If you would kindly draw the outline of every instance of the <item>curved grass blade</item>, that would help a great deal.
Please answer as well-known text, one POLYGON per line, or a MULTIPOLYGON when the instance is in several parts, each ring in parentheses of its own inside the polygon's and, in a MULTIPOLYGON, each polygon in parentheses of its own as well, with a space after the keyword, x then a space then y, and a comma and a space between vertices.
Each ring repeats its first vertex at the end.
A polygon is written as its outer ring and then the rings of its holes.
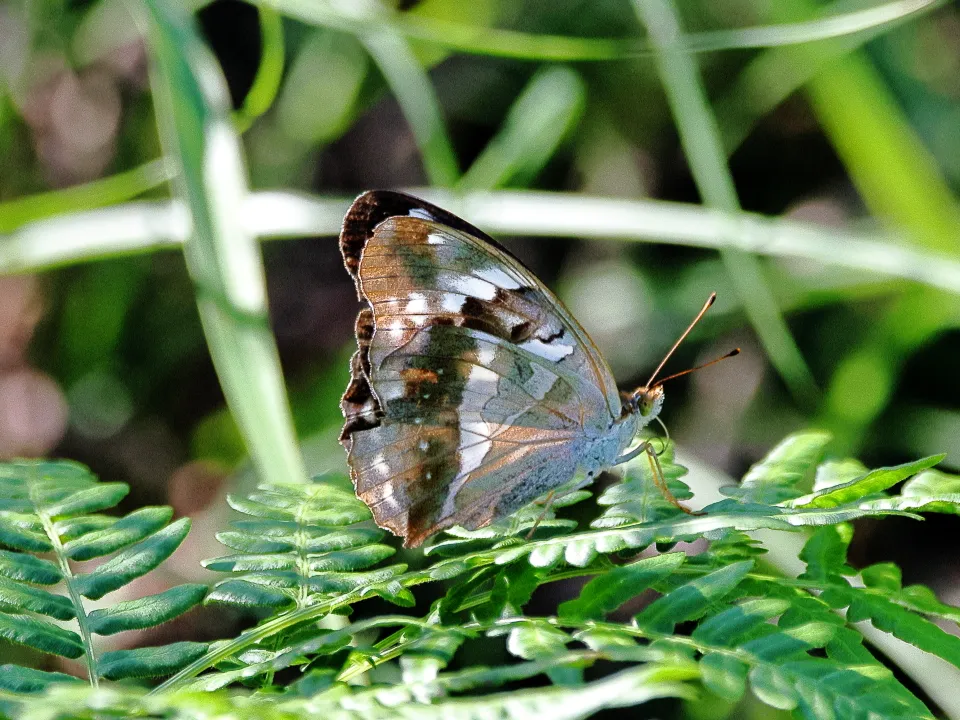
POLYGON ((198 305, 209 348, 231 410, 235 414, 261 479, 279 482, 306 482, 307 476, 296 440, 276 348, 268 324, 263 266, 256 239, 242 221, 242 207, 247 197, 246 176, 239 140, 231 123, 226 85, 216 61, 200 39, 194 23, 184 7, 169 0, 151 0, 143 4, 149 12, 148 34, 153 56, 153 88, 166 153, 179 165, 176 188, 189 207, 193 233, 184 248, 189 268, 198 292, 198 305))

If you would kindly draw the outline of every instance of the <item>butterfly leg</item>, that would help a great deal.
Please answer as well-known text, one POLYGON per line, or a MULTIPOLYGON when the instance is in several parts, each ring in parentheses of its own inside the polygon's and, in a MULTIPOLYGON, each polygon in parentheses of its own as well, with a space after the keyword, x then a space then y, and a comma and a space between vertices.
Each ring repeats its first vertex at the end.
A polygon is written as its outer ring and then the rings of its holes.
POLYGON ((530 540, 541 522, 543 521, 549 511, 556 492, 555 490, 551 490, 547 495, 543 502, 544 504, 544 509, 532 526, 525 537, 526 540, 530 540))
POLYGON ((632 460, 644 453, 648 453, 652 449, 649 441, 645 441, 631 451, 615 459, 613 464, 618 465, 623 464, 632 460))
POLYGON ((668 487, 663 472, 658 455, 653 449, 651 444, 648 442, 640 447, 645 447, 645 450, 651 470, 654 483, 666 500, 683 512, 689 515, 702 515, 703 513, 691 510, 682 504, 673 494, 668 487))

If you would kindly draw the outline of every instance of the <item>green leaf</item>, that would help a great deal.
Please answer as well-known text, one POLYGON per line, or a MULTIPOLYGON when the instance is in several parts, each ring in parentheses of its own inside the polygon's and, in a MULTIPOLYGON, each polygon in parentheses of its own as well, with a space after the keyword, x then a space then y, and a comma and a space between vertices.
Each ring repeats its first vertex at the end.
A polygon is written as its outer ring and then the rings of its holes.
POLYGON ((955 666, 960 668, 960 638, 947 632, 928 620, 911 612, 885 597, 858 589, 851 589, 849 597, 850 603, 847 614, 848 622, 855 622, 869 620, 879 629, 932 654, 937 655, 955 666))
POLYGON ((91 533, 111 527, 118 521, 118 517, 99 514, 85 515, 60 519, 54 523, 54 530, 63 543, 67 543, 87 533, 91 533))
POLYGON ((88 614, 88 623, 91 631, 104 636, 124 631, 152 627, 177 617, 203 601, 208 589, 207 585, 195 584, 188 584, 174 587, 158 594, 134 600, 121 602, 111 607, 95 610, 88 614))
POLYGON ((481 620, 490 621, 505 617, 512 617, 522 615, 522 609, 530 599, 533 593, 543 580, 544 574, 537 568, 525 563, 513 563, 496 574, 489 601, 476 608, 474 612, 481 620))
POLYGON ((80 678, 57 672, 49 672, 8 664, 0 666, 0 689, 17 693, 37 693, 45 691, 51 685, 59 683, 85 684, 80 678))
POLYGON ((735 647, 742 639, 767 621, 787 611, 791 605, 788 600, 773 598, 763 598, 744 601, 704 621, 694 630, 692 637, 699 642, 720 647, 735 647))
POLYGON ((416 599, 412 592, 406 588, 399 582, 395 581, 391 582, 374 584, 370 589, 370 592, 398 606, 402 607, 413 608, 416 604, 416 599))
POLYGON ((899 567, 891 563, 878 563, 864 568, 861 572, 861 578, 866 587, 882 590, 888 593, 896 593, 902 589, 902 573, 899 567))
POLYGON ((129 486, 124 483, 99 483, 93 486, 68 495, 58 501, 43 507, 44 513, 52 518, 58 518, 86 514, 114 507, 118 503, 129 493, 129 486))
POLYGON ((737 702, 742 698, 746 690, 746 681, 748 669, 747 665, 734 657, 715 652, 709 652, 700 661, 701 678, 706 688, 722 699, 732 702, 737 702))
POLYGON ((84 653, 83 645, 79 637, 74 633, 28 615, 10 614, 0 613, 0 637, 9 641, 34 648, 43 652, 71 658, 78 658, 84 653))
POLYGON ((960 498, 960 475, 954 475, 936 470, 926 470, 907 482, 902 489, 902 496, 907 497, 934 498, 951 498, 951 501, 934 501, 926 503, 922 507, 924 511, 960 514, 960 504, 952 498, 960 498))
POLYGON ((720 599, 735 588, 746 576, 754 566, 752 559, 731 564, 688 582, 655 601, 636 617, 637 624, 657 632, 671 632, 676 624, 702 615, 712 603, 720 599))
POLYGON ((898 593, 891 594, 890 598, 899 604, 905 605, 915 612, 944 618, 960 624, 960 608, 942 603, 930 588, 922 585, 910 585, 898 593))
MULTIPOLYGON (((629 523, 662 521, 683 514, 675 505, 668 501, 658 486, 647 456, 643 454, 628 464, 624 481, 609 487, 597 500, 598 505, 608 506, 601 516, 591 523, 591 527, 598 528, 619 527, 629 523)), ((669 490, 679 500, 686 500, 692 497, 689 487, 680 479, 688 473, 687 469, 674 461, 674 446, 667 441, 659 456, 660 471, 669 490)))
POLYGON ((62 596, 28 585, 19 583, 0 577, 0 607, 9 612, 17 612, 21 610, 28 610, 55 618, 64 621, 73 619, 76 615, 74 608, 70 600, 62 596))
POLYGON ((161 676, 171 674, 187 664, 204 655, 210 646, 206 643, 188 642, 177 642, 168 645, 106 652, 100 657, 99 668, 102 677, 112 680, 127 678, 144 678, 161 676))
POLYGON ((462 632, 450 631, 441 632, 429 629, 422 629, 418 637, 407 649, 400 659, 404 682, 428 682, 434 680, 442 669, 448 665, 456 652, 467 637, 462 632))
POLYGON ((945 455, 935 455, 909 463, 872 470, 857 478, 814 494, 806 498, 797 498, 792 504, 798 507, 813 507, 826 508, 839 506, 885 490, 942 461, 945 455))
POLYGON ((396 550, 390 546, 375 544, 341 551, 336 551, 320 554, 310 554, 307 558, 308 565, 311 572, 341 571, 356 570, 370 567, 395 554, 396 550))
POLYGON ((522 624, 512 629, 508 637, 507 646, 510 653, 525 660, 537 660, 565 653, 567 644, 572 639, 563 631, 540 622, 522 624))
POLYGON ((821 527, 813 533, 804 545, 798 557, 808 565, 801 577, 819 581, 832 580, 843 584, 847 584, 840 576, 854 574, 853 570, 846 565, 847 551, 853 532, 852 527, 848 524, 821 527))
POLYGON ((406 571, 407 565, 395 565, 367 572, 349 573, 328 572, 320 573, 309 578, 309 586, 318 593, 330 593, 335 592, 340 593, 349 592, 359 588, 386 583, 406 571))
POLYGON ((558 609, 559 616, 566 620, 580 622, 590 619, 599 620, 645 590, 671 574, 683 564, 686 556, 682 553, 670 553, 643 559, 602 574, 585 585, 578 598, 561 604, 558 609))
MULTIPOLYGON (((330 552, 321 554, 309 553, 305 559, 309 570, 313 572, 354 570, 367 567, 391 556, 396 552, 392 547, 374 544, 347 550, 330 552)), ((285 555, 264 553, 256 554, 226 556, 204 562, 204 566, 211 570, 219 572, 239 572, 270 569, 289 570, 298 569, 301 559, 295 555, 285 555)))
POLYGON ((266 521, 239 521, 232 523, 237 530, 218 533, 216 538, 227 547, 249 553, 273 553, 294 551, 301 544, 306 553, 315 553, 348 549, 374 543, 384 537, 384 532, 378 529, 299 526, 295 523, 282 523, 266 521))
POLYGON ((310 525, 342 525, 365 521, 370 518, 370 512, 362 502, 341 492, 333 492, 333 488, 327 488, 330 492, 324 492, 324 485, 320 483, 302 488, 305 492, 293 492, 291 486, 262 486, 248 498, 229 496, 228 501, 233 509, 245 514, 263 518, 292 521, 310 525))
POLYGON ((238 573, 236 579, 218 584, 206 601, 245 607, 287 607, 292 603, 302 606, 312 605, 318 595, 346 593, 366 587, 390 601, 407 606, 416 604, 412 594, 392 579, 403 571, 400 566, 359 573, 396 553, 392 547, 376 543, 383 535, 383 531, 345 526, 370 519, 370 511, 337 476, 317 478, 311 486, 261 484, 249 497, 231 496, 229 502, 237 511, 262 519, 234 521, 233 529, 218 536, 226 545, 244 552, 204 561, 204 566, 215 571, 238 573))
POLYGON ((762 460, 750 468, 739 487, 723 488, 722 492, 729 497, 736 498, 742 502, 772 505, 801 496, 808 492, 812 484, 815 469, 831 439, 828 433, 808 431, 791 435, 781 442, 762 460))
POLYGON ((68 557, 74 560, 83 561, 109 554, 147 537, 164 527, 171 519, 173 512, 169 506, 143 508, 135 511, 113 523, 110 527, 96 530, 84 534, 64 544, 64 549, 68 557))
POLYGON ((91 599, 98 599, 152 570, 173 553, 187 535, 190 525, 190 518, 181 518, 153 535, 118 554, 89 573, 75 578, 75 586, 82 595, 91 599))
POLYGON ((792 628, 779 632, 771 632, 742 644, 742 649, 764 661, 774 663, 780 663, 803 656, 810 649, 824 646, 833 636, 834 626, 824 623, 809 623, 809 624, 792 628))
POLYGON ((16 580, 20 580, 43 585, 53 585, 62 580, 62 574, 55 564, 47 560, 20 553, 0 550, 0 575, 16 580))
POLYGON ((206 597, 205 604, 218 603, 250 608, 259 607, 270 607, 279 609, 294 605, 295 601, 293 597, 282 590, 268 585, 250 582, 242 579, 232 579, 218 583, 206 597))
POLYGON ((0 511, 0 544, 16 550, 39 552, 46 552, 52 550, 52 546, 48 539, 43 532, 42 524, 34 515, 5 511, 0 511))
POLYGON ((752 668, 749 674, 749 678, 752 691, 762 702, 772 707, 783 710, 792 710, 798 705, 798 697, 791 681, 783 673, 773 666, 769 665, 761 665, 752 668))
POLYGON ((847 483, 865 474, 868 470, 860 461, 853 459, 829 460, 822 463, 817 467, 813 489, 815 493, 847 483))

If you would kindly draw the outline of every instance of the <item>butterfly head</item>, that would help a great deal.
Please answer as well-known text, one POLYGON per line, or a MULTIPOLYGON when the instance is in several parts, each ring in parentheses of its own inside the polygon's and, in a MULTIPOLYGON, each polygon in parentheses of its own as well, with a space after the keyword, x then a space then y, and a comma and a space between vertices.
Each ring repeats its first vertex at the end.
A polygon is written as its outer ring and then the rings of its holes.
POLYGON ((647 425, 659 415, 664 401, 664 393, 662 385, 656 384, 652 386, 642 386, 630 393, 625 395, 624 400, 625 412, 636 416, 640 427, 647 425))

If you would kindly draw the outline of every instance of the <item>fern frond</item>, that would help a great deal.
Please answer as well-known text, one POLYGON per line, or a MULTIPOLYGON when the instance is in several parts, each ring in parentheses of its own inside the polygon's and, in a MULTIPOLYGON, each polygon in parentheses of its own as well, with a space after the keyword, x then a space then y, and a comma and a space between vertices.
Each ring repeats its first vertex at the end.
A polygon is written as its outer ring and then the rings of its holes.
POLYGON ((939 602, 930 589, 920 585, 902 588, 900 569, 888 563, 871 566, 863 570, 860 574, 845 565, 847 546, 850 540, 850 532, 832 527, 819 529, 805 544, 801 557, 808 565, 802 577, 828 582, 830 586, 821 596, 832 609, 845 610, 848 622, 870 621, 876 627, 960 667, 960 637, 947 632, 930 620, 927 616, 956 623, 960 617, 960 610, 939 602), (830 553, 824 553, 823 548, 830 548, 830 553))
MULTIPOLYGON (((119 518, 100 513, 115 506, 129 491, 123 483, 100 483, 84 466, 67 462, 17 461, 0 465, 0 543, 10 549, 0 550, 0 637, 50 654, 84 659, 92 685, 102 677, 124 677, 132 675, 134 651, 142 658, 158 657, 169 652, 164 647, 117 651, 97 656, 94 635, 152 627, 176 617, 201 602, 207 586, 189 584, 154 596, 87 613, 83 598, 96 600, 149 572, 173 553, 188 533, 189 519, 170 522, 173 512, 168 508, 144 508, 119 518), (74 563, 97 558, 108 558, 91 571, 80 570, 74 563), (53 624, 44 617, 60 621, 76 620, 76 631, 53 624), (31 553, 48 553, 54 560, 37 557, 31 553), (63 595, 51 588, 61 583, 63 595)), ((59 673, 0 672, 0 688, 20 692, 38 690, 64 679, 59 673)))
MULTIPOLYGON (((405 570, 405 565, 362 572, 394 554, 394 548, 377 542, 385 534, 377 528, 356 526, 371 519, 370 512, 347 485, 328 477, 309 485, 262 485, 248 497, 229 496, 228 501, 236 511, 258 519, 232 522, 233 530, 217 534, 221 543, 240 552, 204 562, 205 567, 214 571, 232 573, 233 577, 218 583, 206 601, 242 607, 301 608, 312 605, 332 595, 346 593, 357 588, 388 581, 405 570)), ((408 604, 413 600, 403 588, 397 587, 392 599, 408 604)))
POLYGON ((742 503, 772 506, 800 496, 812 489, 816 469, 831 439, 828 433, 807 431, 792 434, 783 440, 760 461, 751 467, 739 485, 722 489, 723 494, 742 503))
POLYGON ((442 675, 428 681, 403 683, 387 687, 368 687, 336 684, 305 696, 294 693, 249 695, 202 692, 187 692, 145 695, 142 690, 118 688, 107 693, 94 693, 67 685, 52 686, 46 694, 30 700, 30 708, 40 716, 61 716, 64 708, 70 708, 70 717, 79 720, 96 720, 103 717, 254 717, 260 720, 287 720, 294 718, 325 720, 387 720, 403 717, 434 719, 485 720, 494 717, 504 720, 523 720, 539 716, 560 720, 581 720, 602 710, 632 706, 659 698, 691 698, 695 692, 689 682, 697 676, 697 668, 689 663, 662 662, 624 670, 599 680, 574 687, 551 686, 496 693, 461 695, 544 674, 547 664, 535 662, 506 667, 478 668, 442 675))
MULTIPOLYGON (((872 654, 851 621, 863 618, 955 663, 955 638, 946 641, 928 618, 957 618, 960 611, 940 603, 928 588, 901 588, 899 576, 889 565, 864 569, 861 588, 845 557, 854 518, 935 510, 954 512, 960 505, 955 478, 929 470, 938 457, 871 471, 849 460, 822 462, 827 436, 811 432, 790 437, 748 472, 744 483, 701 515, 689 516, 657 498, 652 475, 640 462, 629 468, 626 482, 601 496, 605 511, 591 527, 577 531, 571 522, 556 521, 534 540, 523 539, 517 528, 533 525, 543 508, 534 505, 507 522, 471 533, 456 530, 426 551, 433 563, 419 570, 373 565, 385 557, 378 531, 360 526, 369 516, 346 485, 328 477, 309 488, 265 488, 233 505, 259 518, 241 520, 221 538, 240 553, 207 564, 238 575, 217 587, 222 592, 271 593, 281 598, 279 612, 234 640, 217 644, 163 686, 215 689, 297 667, 306 671, 296 690, 331 699, 343 683, 398 660, 405 680, 389 686, 403 702, 429 703, 430 708, 472 698, 449 698, 449 693, 471 691, 470 677, 503 683, 535 667, 559 686, 585 687, 582 669, 602 659, 652 667, 667 662, 694 669, 703 684, 720 696, 737 701, 747 690, 772 707, 795 709, 805 717, 930 718, 930 713, 872 654), (311 623, 377 594, 409 606, 413 587, 428 582, 449 583, 426 617, 390 616, 361 620, 331 632, 311 623), (759 528, 794 530, 817 526, 802 554, 809 570, 796 580, 775 577, 756 569, 764 548, 744 533, 759 528), (443 671, 467 637, 499 639, 520 664, 451 674, 443 671), (576 598, 560 605, 556 616, 530 617, 523 612, 534 591, 547 583, 578 576, 592 577, 576 598), (710 540, 709 550, 693 557, 674 552, 627 560, 621 555, 702 537, 710 540), (630 624, 611 623, 607 617, 628 607, 646 590, 660 597, 636 612, 630 624), (905 479, 900 495, 888 491, 905 479), (212 666, 220 670, 191 679, 212 666), (378 640, 370 634, 389 628, 378 640)), ((683 493, 682 469, 665 447, 660 463, 675 492, 683 493)), ((372 691, 349 691, 350 703, 378 696, 372 691)))

